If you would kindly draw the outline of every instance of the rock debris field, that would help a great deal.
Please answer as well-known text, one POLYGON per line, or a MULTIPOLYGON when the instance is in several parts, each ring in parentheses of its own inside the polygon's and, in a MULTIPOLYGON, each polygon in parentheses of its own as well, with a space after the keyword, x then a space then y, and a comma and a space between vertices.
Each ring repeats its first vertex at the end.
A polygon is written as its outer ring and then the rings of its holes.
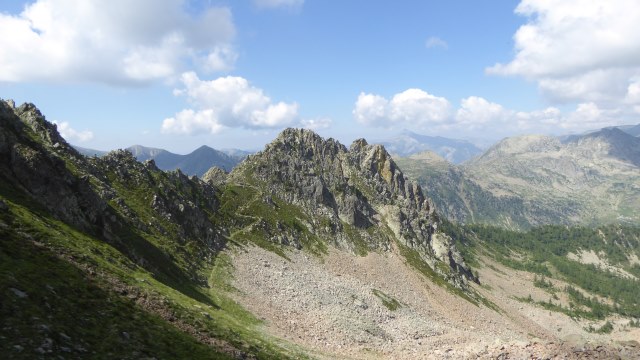
MULTIPOLYGON (((481 305, 477 306, 430 282, 405 264, 404 259, 393 252, 371 253, 361 258, 332 248, 321 258, 299 251, 287 251, 287 259, 258 247, 251 246, 231 251, 235 275, 233 284, 240 292, 234 296, 238 302, 264 321, 264 332, 311 350, 310 355, 315 358, 382 359, 595 359, 640 359, 640 345, 634 340, 613 343, 582 331, 580 326, 570 326, 571 320, 560 314, 548 314, 556 320, 553 327, 566 325, 567 331, 577 331, 562 338, 544 325, 550 321, 545 316, 548 312, 514 300, 508 294, 496 273, 485 275, 499 291, 476 288, 502 309, 502 314, 481 305)), ((627 334, 632 338, 640 334, 627 334)))

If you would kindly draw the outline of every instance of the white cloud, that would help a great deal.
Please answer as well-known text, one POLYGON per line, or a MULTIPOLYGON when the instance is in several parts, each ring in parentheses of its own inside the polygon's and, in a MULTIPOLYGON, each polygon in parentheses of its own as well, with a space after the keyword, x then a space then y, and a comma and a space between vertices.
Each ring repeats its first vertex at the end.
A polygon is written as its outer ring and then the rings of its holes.
POLYGON ((57 126, 58 131, 64 139, 73 142, 86 142, 91 140, 95 136, 92 132, 88 130, 78 131, 72 128, 68 122, 58 122, 54 121, 53 123, 57 126))
POLYGON ((356 102, 353 114, 356 120, 360 123, 371 126, 383 126, 388 125, 388 121, 387 110, 389 101, 382 96, 371 94, 360 93, 356 102))
POLYGON ((215 71, 231 69, 237 57, 229 45, 236 34, 230 9, 221 7, 211 7, 194 16, 184 10, 185 0, 114 0, 105 2, 100 0, 36 0, 17 15, 0 14, 0 76, 0 81, 76 81, 121 84, 138 84, 177 75, 192 62, 201 66, 206 70, 215 71))
POLYGON ((244 78, 228 76, 208 81, 199 79, 195 73, 189 72, 181 75, 181 80, 185 88, 173 92, 177 95, 185 95, 197 110, 189 109, 181 111, 173 117, 165 119, 162 124, 162 132, 167 133, 194 134, 203 132, 218 133, 226 128, 241 127, 250 129, 279 128, 295 124, 299 121, 298 114, 298 105, 294 103, 274 102, 264 94, 263 90, 253 86, 244 78))
POLYGON ((304 4, 304 0, 254 0, 254 4, 259 7, 264 8, 299 8, 304 4))
POLYGON ((461 105, 456 114, 456 123, 465 126, 472 128, 472 129, 486 124, 493 124, 497 122, 503 122, 512 116, 513 112, 505 109, 504 107, 498 104, 490 102, 481 97, 473 96, 461 100, 461 105))
POLYGON ((629 80, 640 75, 640 39, 637 35, 640 31, 640 3, 634 0, 591 1, 587 0, 523 0, 516 9, 516 13, 528 17, 528 22, 519 28, 514 36, 516 56, 506 64, 499 63, 485 70, 492 74, 521 76, 537 82, 544 94, 554 101, 563 102, 575 101, 580 102, 594 102, 615 101, 625 96, 629 80))
POLYGON ((238 55, 233 48, 227 45, 222 46, 216 46, 203 60, 202 66, 206 71, 211 72, 229 71, 233 69, 233 66, 237 60, 238 55))
POLYGON ((321 129, 325 129, 330 127, 332 123, 332 120, 327 118, 320 118, 316 119, 304 119, 300 121, 300 125, 304 128, 316 131, 321 129))
POLYGON ((536 131, 533 129, 539 129, 543 128, 547 129, 557 127, 562 120, 562 113, 557 107, 549 107, 545 109, 528 112, 515 112, 516 128, 523 131, 536 131))
POLYGON ((353 113, 356 120, 363 124, 373 126, 390 126, 396 124, 400 125, 407 124, 422 126, 426 126, 432 124, 442 123, 448 119, 451 111, 451 107, 449 101, 444 98, 432 95, 420 89, 409 89, 401 93, 395 94, 390 101, 379 95, 361 93, 357 99, 353 113))
MULTIPOLYGON (((633 111, 640 112, 637 108, 621 109, 617 107, 604 107, 592 102, 585 102, 577 104, 574 110, 564 113, 556 107, 549 107, 541 110, 527 111, 517 111, 477 96, 470 96, 461 100, 458 108, 453 111, 447 99, 431 95, 421 89, 411 89, 395 95, 390 101, 379 95, 360 93, 354 107, 353 114, 356 121, 366 126, 379 127, 389 127, 400 126, 412 129, 433 131, 459 137, 463 135, 475 136, 479 131, 491 129, 493 137, 509 136, 518 133, 558 133, 562 130, 580 132, 620 124, 622 119, 631 117, 633 111)), ((629 87, 629 93, 640 96, 640 83, 632 83, 629 87)))
POLYGON ((617 118, 621 115, 619 109, 604 109, 592 102, 578 104, 575 111, 566 116, 560 124, 561 129, 576 130, 596 129, 618 124, 617 118))
POLYGON ((632 104, 636 104, 640 105, 640 79, 633 79, 630 83, 627 88, 627 92, 625 98, 625 102, 632 104))
POLYGON ((440 38, 435 36, 431 36, 426 40, 425 45, 428 48, 441 48, 446 49, 449 47, 448 46, 447 42, 440 38))

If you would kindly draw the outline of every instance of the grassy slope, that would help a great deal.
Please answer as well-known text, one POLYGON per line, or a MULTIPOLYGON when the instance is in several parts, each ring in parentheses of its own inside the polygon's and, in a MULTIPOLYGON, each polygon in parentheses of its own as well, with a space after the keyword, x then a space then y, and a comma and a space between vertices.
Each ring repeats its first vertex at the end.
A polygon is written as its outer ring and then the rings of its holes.
MULTIPOLYGON (((219 276, 228 276, 227 262, 217 258, 210 264, 201 264, 200 272, 209 279, 209 284, 200 286, 178 282, 179 277, 166 276, 165 270, 155 274, 133 263, 130 258, 114 247, 80 232, 53 218, 17 190, 2 183, 0 197, 9 208, 0 213, 0 292, 3 300, 0 304, 2 323, 0 330, 2 353, 18 357, 32 358, 42 351, 63 355, 89 356, 95 354, 112 358, 138 358, 148 356, 163 358, 225 358, 235 354, 252 354, 258 358, 282 358, 301 355, 288 345, 264 336, 257 327, 260 322, 229 298, 228 287, 219 276)), ((152 243, 170 243, 168 238, 145 242, 149 247, 134 247, 143 256, 151 256, 150 252, 161 253, 152 243)), ((181 269, 178 262, 165 264, 170 268, 181 269)))
POLYGON ((476 225, 459 229, 455 235, 459 239, 464 238, 468 245, 467 256, 481 252, 514 269, 527 271, 541 276, 535 285, 553 294, 564 292, 571 301, 569 308, 547 303, 537 304, 550 310, 562 312, 574 317, 592 319, 604 319, 608 316, 616 314, 631 319, 640 318, 640 282, 638 278, 640 266, 629 259, 640 254, 640 230, 636 228, 609 226, 596 229, 549 226, 533 229, 527 232, 516 232, 494 227, 476 225), (592 250, 609 264, 637 276, 632 278, 622 276, 605 268, 577 262, 566 257, 570 253, 577 253, 581 250, 592 250), (553 288, 543 277, 560 279, 571 285, 563 289, 553 288))

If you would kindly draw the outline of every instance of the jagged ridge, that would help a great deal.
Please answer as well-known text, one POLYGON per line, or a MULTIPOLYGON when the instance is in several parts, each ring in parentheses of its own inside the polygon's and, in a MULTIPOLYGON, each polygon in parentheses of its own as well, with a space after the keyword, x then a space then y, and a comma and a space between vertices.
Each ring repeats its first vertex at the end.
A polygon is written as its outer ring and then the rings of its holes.
MULTIPOLYGON (((382 145, 370 145, 363 139, 355 140, 349 149, 333 139, 325 140, 311 131, 300 129, 286 129, 263 151, 251 156, 229 175, 234 181, 259 187, 262 193, 274 196, 300 208, 310 220, 306 225, 309 232, 317 235, 321 240, 353 251, 390 250, 396 245, 417 251, 422 259, 436 271, 458 286, 463 287, 466 278, 474 279, 460 254, 447 235, 438 230, 439 220, 417 183, 408 180, 382 145)), ((302 231, 294 231, 284 238, 284 243, 301 247, 302 231)), ((273 235, 272 241, 283 241, 282 235, 273 235)))

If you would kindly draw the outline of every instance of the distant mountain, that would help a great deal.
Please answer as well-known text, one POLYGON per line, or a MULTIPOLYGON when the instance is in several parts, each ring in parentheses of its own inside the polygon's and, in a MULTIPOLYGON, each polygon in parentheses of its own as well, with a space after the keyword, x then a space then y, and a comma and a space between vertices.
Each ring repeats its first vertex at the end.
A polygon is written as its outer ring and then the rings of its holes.
POLYGON ((638 137, 640 136, 640 124, 636 125, 629 125, 616 127, 619 129, 633 136, 638 137))
POLYGON ((433 151, 451 163, 458 164, 468 160, 477 155, 481 154, 482 150, 474 144, 464 140, 453 139, 437 136, 430 136, 422 135, 406 130, 404 130, 401 134, 391 139, 376 142, 383 145, 390 153, 399 155, 404 157, 426 151, 433 151))
POLYGON ((99 157, 106 155, 109 151, 104 151, 86 148, 81 147, 77 146, 73 146, 79 153, 85 156, 90 157, 96 156, 99 157))
POLYGON ((254 153, 256 152, 254 151, 249 151, 238 149, 220 149, 220 151, 230 156, 231 157, 241 159, 241 160, 254 153))
POLYGON ((396 159, 399 166, 409 177, 417 180, 422 187, 426 189, 427 195, 433 202, 438 213, 451 221, 462 224, 484 224, 495 225, 511 229, 526 229, 532 226, 558 222, 567 212, 566 208, 561 209, 557 207, 546 209, 530 204, 522 198, 512 194, 495 194, 474 181, 471 176, 464 167, 452 164, 433 152, 425 152, 412 155, 409 157, 396 159))
MULTIPOLYGON (((139 145, 134 145, 125 149, 131 152, 138 161, 154 160, 158 168, 166 171, 179 169, 184 173, 188 175, 195 175, 200 177, 208 170, 212 167, 216 166, 228 172, 230 171, 247 156, 252 153, 246 151, 235 149, 231 149, 220 151, 204 145, 189 154, 185 155, 176 154, 163 149, 146 147, 139 145)), ((86 156, 96 156, 100 157, 106 155, 108 152, 74 146, 77 151, 86 156)))
POLYGON ((614 223, 640 224, 640 139, 618 128, 607 128, 585 135, 575 135, 563 139, 547 136, 535 135, 507 138, 494 145, 483 154, 457 167, 431 155, 419 154, 397 160, 398 164, 408 175, 417 179, 427 190, 427 194, 433 201, 440 213, 452 220, 463 223, 484 223, 519 229, 546 224, 573 224, 596 225, 614 223))
POLYGON ((160 169, 167 170, 172 170, 179 169, 186 174, 201 176, 209 169, 213 166, 219 167, 228 172, 232 170, 241 160, 240 158, 232 157, 222 152, 207 146, 203 145, 189 154, 185 155, 179 155, 166 151, 162 151, 152 158, 160 169))
POLYGON ((483 188, 497 195, 507 195, 520 197, 534 207, 559 210, 564 215, 556 222, 567 223, 597 224, 615 222, 625 222, 640 223, 640 139, 615 128, 571 138, 563 142, 556 138, 544 136, 526 136, 505 139, 474 160, 464 166, 466 173, 483 188))
POLYGON ((594 129, 583 132, 578 134, 565 135, 559 137, 561 141, 565 142, 585 136, 590 134, 597 133, 605 129, 617 129, 635 137, 640 137, 640 124, 635 125, 624 125, 607 127, 602 129, 594 129))
POLYGON ((126 150, 130 151, 138 161, 144 161, 156 158, 159 155, 163 153, 171 153, 163 149, 146 147, 141 145, 134 145, 127 148, 126 150))

